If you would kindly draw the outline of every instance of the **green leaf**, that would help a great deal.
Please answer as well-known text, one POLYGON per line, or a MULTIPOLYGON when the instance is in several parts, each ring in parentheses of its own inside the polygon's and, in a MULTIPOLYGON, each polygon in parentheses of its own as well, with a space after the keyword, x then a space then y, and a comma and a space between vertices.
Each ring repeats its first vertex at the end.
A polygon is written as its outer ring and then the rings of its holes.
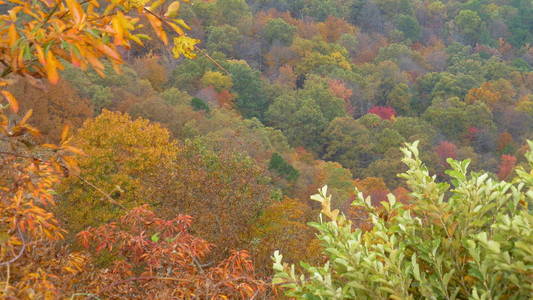
POLYGON ((152 241, 157 243, 160 239, 159 234, 160 233, 156 233, 152 235, 151 238, 152 241))

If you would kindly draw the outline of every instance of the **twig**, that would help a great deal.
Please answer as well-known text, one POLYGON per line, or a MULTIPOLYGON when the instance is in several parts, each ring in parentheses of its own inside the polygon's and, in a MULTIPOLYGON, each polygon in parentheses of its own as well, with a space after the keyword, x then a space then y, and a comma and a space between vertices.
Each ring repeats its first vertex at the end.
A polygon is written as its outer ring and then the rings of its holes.
POLYGON ((89 293, 76 293, 72 295, 71 295, 70 299, 72 300, 75 298, 73 297, 82 296, 87 296, 100 300, 102 299, 100 298, 95 294, 89 293))
POLYGON ((7 269, 6 274, 7 272, 6 278, 4 290, 4 294, 7 295, 9 287, 10 275, 10 264, 7 264, 7 269))
POLYGON ((204 50, 199 48, 200 47, 195 46, 195 49, 199 51, 210 60, 220 69, 226 73, 227 75, 231 75, 229 71, 228 71, 214 59, 204 50))
MULTIPOLYGON (((217 67, 223 71, 228 75, 230 75, 230 73, 221 65, 214 59, 205 51, 196 46, 194 46, 196 50, 200 51, 200 52, 216 65, 217 67)), ((144 8, 144 11, 150 14, 158 19, 165 25, 170 26, 166 24, 168 21, 160 16, 154 13, 148 9, 144 8)))
POLYGON ((22 242, 22 246, 17 255, 13 258, 5 262, 0 263, 0 266, 8 265, 14 262, 20 258, 23 254, 25 250, 26 246, 26 243, 23 235, 18 226, 16 226, 18 234, 22 242))
POLYGON ((74 175, 84 183, 88 185, 94 189, 98 192, 102 194, 103 196, 109 200, 109 202, 120 207, 125 210, 127 210, 127 208, 118 202, 114 199, 107 193, 95 185, 91 183, 85 179, 78 175, 74 175))
POLYGON ((40 25, 40 27, 44 26, 50 19, 53 15, 58 9, 60 5, 61 2, 57 2, 55 6, 53 8, 47 15, 43 20, 40 25))
POLYGON ((148 276, 144 276, 146 277, 135 277, 123 280, 117 281, 108 286, 97 294, 101 294, 105 292, 118 285, 128 282, 132 281, 151 280, 160 280, 179 281, 183 281, 192 283, 193 281, 188 279, 184 279, 169 277, 148 276))

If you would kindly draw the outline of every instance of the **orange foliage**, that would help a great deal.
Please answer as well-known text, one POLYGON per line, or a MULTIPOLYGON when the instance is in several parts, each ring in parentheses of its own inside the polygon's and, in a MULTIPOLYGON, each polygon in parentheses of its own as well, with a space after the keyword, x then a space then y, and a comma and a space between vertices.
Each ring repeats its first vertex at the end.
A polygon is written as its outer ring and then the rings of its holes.
POLYGON ((222 90, 222 91, 218 93, 216 97, 218 102, 219 107, 230 109, 233 107, 233 102, 235 98, 235 94, 234 96, 230 91, 226 90, 222 90))
POLYGON ((360 48, 353 60, 354 64, 360 64, 370 62, 375 59, 379 52, 379 49, 387 46, 389 41, 383 36, 378 34, 374 34, 370 36, 363 34, 358 35, 360 48))
MULTIPOLYGON (((365 198, 369 196, 372 198, 372 205, 377 207, 381 207, 381 202, 387 200, 387 194, 390 192, 383 179, 378 177, 368 177, 361 180, 356 180, 355 184, 358 190, 363 194, 365 198)), ((360 207, 355 207, 351 205, 352 199, 349 204, 349 207, 347 204, 347 211, 346 216, 352 221, 354 226, 360 228, 364 230, 370 230, 372 226, 367 214, 364 208, 360 207)))
POLYGON ((279 68, 279 74, 276 80, 277 83, 284 85, 292 89, 295 89, 296 87, 297 76, 295 72, 293 67, 289 65, 284 65, 279 68))
POLYGON ((14 297, 18 299, 41 298, 52 299, 60 282, 58 278, 63 266, 54 256, 60 250, 55 248, 54 242, 63 238, 64 231, 59 227, 59 222, 49 210, 54 204, 53 188, 65 174, 78 174, 77 165, 71 154, 82 152, 69 144, 68 126, 62 131, 59 145, 37 145, 32 142, 39 132, 26 123, 31 115, 31 110, 18 122, 0 122, 0 266, 5 267, 7 272, 0 275, 1 280, 4 284, 0 292, 2 298, 14 297))
POLYGON ((497 143, 497 151, 501 151, 500 152, 504 150, 508 147, 512 145, 514 143, 512 135, 508 132, 504 132, 499 135, 497 143))
POLYGON ((514 169, 515 166, 517 161, 516 157, 511 155, 502 155, 501 157, 498 174, 497 173, 499 180, 504 180, 508 179, 514 169))
POLYGON ((468 93, 465 98, 466 102, 471 104, 477 101, 480 101, 485 103, 492 107, 500 100, 501 96, 497 93, 483 87, 486 87, 486 83, 479 88, 474 88, 468 91, 468 93))
POLYGON ((60 138, 61 128, 65 125, 69 125, 75 128, 80 127, 84 121, 92 116, 93 110, 88 100, 81 99, 74 89, 65 81, 61 80, 57 85, 52 85, 44 82, 41 87, 36 86, 26 79, 21 79, 11 85, 9 89, 19 101, 20 107, 23 111, 33 110, 33 117, 31 120, 31 124, 38 128, 46 141, 58 142, 60 138))
POLYGON ((357 30, 353 25, 349 23, 342 19, 331 16, 329 16, 325 21, 317 25, 319 33, 326 42, 330 43, 334 43, 338 41, 343 34, 348 34, 355 35, 357 30))
POLYGON ((212 268, 201 263, 213 247, 209 242, 188 233, 193 219, 189 216, 179 215, 169 220, 161 219, 145 205, 133 209, 117 221, 81 232, 77 236, 82 245, 97 253, 107 251, 117 257, 108 268, 98 270, 86 279, 91 293, 107 298, 190 299, 196 298, 207 299, 249 299, 264 292, 267 286, 264 282, 256 278, 252 262, 246 251, 232 251, 231 255, 212 268))
POLYGON ((160 63, 160 57, 152 54, 150 54, 141 58, 137 58, 132 66, 140 78, 147 79, 151 84, 153 88, 157 91, 163 91, 164 85, 168 80, 166 68, 160 63))

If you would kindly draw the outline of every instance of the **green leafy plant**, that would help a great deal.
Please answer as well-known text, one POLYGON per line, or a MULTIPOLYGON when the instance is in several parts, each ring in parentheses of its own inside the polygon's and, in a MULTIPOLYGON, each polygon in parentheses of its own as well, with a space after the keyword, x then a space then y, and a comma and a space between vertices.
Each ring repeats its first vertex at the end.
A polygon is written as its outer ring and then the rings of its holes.
POLYGON ((205 103, 202 99, 196 98, 192 98, 191 101, 191 105, 195 111, 198 111, 203 110, 207 112, 210 111, 208 104, 205 103))
POLYGON ((269 165, 269 170, 275 171, 280 175, 290 181, 294 181, 298 179, 299 175, 299 173, 296 169, 283 159, 283 157, 277 153, 274 153, 271 158, 269 165))
POLYGON ((451 169, 446 172, 451 178, 451 184, 436 181, 436 176, 431 176, 419 156, 416 142, 401 149, 404 154, 403 162, 410 168, 402 177, 411 191, 412 205, 403 205, 390 193, 379 209, 372 205, 371 199, 358 192, 358 196, 353 205, 363 207, 368 213, 373 225, 371 230, 364 232, 360 229, 353 229, 350 221, 337 210, 330 210, 331 196, 327 195, 327 187, 322 188, 317 195, 310 197, 323 205, 319 223, 310 224, 319 231, 318 237, 321 241, 327 261, 322 266, 314 266, 301 262, 305 274, 297 274, 294 267, 282 263, 282 255, 276 251, 273 256, 275 273, 273 283, 279 285, 287 296, 303 299, 526 299, 533 294, 533 218, 528 207, 533 200, 533 142, 529 142, 530 151, 526 155, 529 170, 523 167, 517 168, 517 175, 512 182, 499 181, 489 174, 468 171, 469 161, 448 160, 451 169))

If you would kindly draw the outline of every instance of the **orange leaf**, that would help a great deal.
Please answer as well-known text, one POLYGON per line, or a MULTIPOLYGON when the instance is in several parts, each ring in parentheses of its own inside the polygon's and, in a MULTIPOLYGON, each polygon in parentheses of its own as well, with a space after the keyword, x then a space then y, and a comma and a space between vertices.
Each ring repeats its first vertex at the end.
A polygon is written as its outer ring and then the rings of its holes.
POLYGON ((117 51, 106 45, 102 43, 100 43, 96 45, 96 48, 109 57, 116 61, 121 61, 121 58, 117 51))
POLYGON ((150 14, 146 14, 146 16, 154 30, 156 34, 162 41, 166 46, 168 44, 168 40, 167 35, 163 28, 162 22, 156 17, 150 14))
POLYGON ((16 30, 15 24, 11 24, 8 31, 8 35, 9 47, 13 48, 18 39, 18 34, 16 30))
POLYGON ((117 14, 117 16, 113 17, 111 21, 114 32, 115 32, 114 37, 114 44, 117 45, 123 45, 124 43, 124 30, 122 25, 121 22, 123 16, 122 15, 119 10, 117 14))
POLYGON ((83 11, 80 4, 75 0, 66 0, 67 5, 70 12, 76 24, 80 24, 82 22, 84 15, 83 11))
POLYGON ((57 61, 52 51, 48 51, 46 55, 47 58, 45 67, 48 79, 52 84, 56 84, 59 80, 59 76, 57 70, 58 64, 57 66, 57 61))
POLYGON ((63 142, 67 140, 65 139, 67 139, 70 128, 70 126, 69 125, 65 125, 62 130, 60 138, 62 143, 63 142))
POLYGON ((29 109, 19 123, 21 125, 25 124, 27 121, 31 116, 33 112, 31 108, 30 111, 29 109))
POLYGON ((43 49, 42 48, 39 44, 35 44, 35 48, 39 62, 44 66, 46 63, 46 61, 43 49))
POLYGON ((85 152, 84 152, 80 149, 75 147, 69 146, 62 146, 62 149, 67 150, 70 152, 83 156, 86 156, 85 152))
POLYGON ((9 104, 11 109, 14 113, 17 113, 19 109, 19 106, 17 101, 13 95, 8 91, 4 90, 1 91, 2 94, 9 104))

